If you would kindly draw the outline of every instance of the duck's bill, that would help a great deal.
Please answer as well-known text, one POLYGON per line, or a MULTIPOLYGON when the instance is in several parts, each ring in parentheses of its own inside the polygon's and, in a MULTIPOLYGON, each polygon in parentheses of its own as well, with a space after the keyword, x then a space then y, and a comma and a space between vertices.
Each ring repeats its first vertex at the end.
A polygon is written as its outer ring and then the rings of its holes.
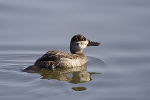
POLYGON ((88 40, 88 45, 86 46, 99 46, 100 44, 101 43, 90 41, 92 40, 88 40))

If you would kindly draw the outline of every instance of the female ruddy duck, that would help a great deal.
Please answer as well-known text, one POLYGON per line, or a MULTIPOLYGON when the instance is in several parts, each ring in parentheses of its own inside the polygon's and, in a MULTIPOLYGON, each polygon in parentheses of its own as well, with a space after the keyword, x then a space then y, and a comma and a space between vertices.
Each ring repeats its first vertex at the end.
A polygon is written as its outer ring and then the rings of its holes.
POLYGON ((57 68, 71 68, 79 66, 82 66, 86 64, 87 60, 87 59, 84 53, 83 54, 83 49, 87 47, 88 46, 97 46, 101 43, 91 41, 84 37, 83 35, 79 34, 74 36, 73 36, 71 40, 70 47, 70 51, 71 53, 66 52, 57 50, 49 51, 37 60, 34 65, 27 67, 29 68, 24 69, 24 71, 36 72, 39 71, 44 68, 49 68, 47 69, 53 70, 57 68))

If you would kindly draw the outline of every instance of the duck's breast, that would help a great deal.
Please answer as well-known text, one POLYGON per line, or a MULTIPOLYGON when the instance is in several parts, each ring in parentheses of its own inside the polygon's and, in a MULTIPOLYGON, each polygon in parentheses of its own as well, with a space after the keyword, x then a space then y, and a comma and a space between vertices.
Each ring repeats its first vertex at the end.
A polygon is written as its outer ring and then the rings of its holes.
POLYGON ((58 64, 60 65, 58 66, 67 67, 71 67, 80 66, 84 65, 87 61, 86 57, 82 57, 82 58, 73 59, 69 58, 60 58, 60 60, 58 64))

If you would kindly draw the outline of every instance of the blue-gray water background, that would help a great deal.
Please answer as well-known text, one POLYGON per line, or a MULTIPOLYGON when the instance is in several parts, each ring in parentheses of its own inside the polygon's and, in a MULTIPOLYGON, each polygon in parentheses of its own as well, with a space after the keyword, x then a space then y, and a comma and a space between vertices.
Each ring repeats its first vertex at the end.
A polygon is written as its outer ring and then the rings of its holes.
POLYGON ((0 0, 0 100, 53 100, 58 99, 69 100, 67 99, 76 100, 150 100, 150 28, 150 0, 0 0), (58 49, 69 51, 69 43, 72 36, 80 32, 90 39, 101 42, 101 46, 97 47, 89 47, 84 52, 93 59, 87 66, 87 71, 92 72, 97 72, 103 74, 96 74, 91 76, 92 80, 88 82, 76 84, 54 80, 41 79, 41 75, 22 72, 20 71, 28 66, 33 64, 36 59, 49 50, 58 49), (74 91, 71 87, 86 87, 86 91, 74 91), (105 62, 106 66, 102 66, 94 59, 99 59, 105 62))

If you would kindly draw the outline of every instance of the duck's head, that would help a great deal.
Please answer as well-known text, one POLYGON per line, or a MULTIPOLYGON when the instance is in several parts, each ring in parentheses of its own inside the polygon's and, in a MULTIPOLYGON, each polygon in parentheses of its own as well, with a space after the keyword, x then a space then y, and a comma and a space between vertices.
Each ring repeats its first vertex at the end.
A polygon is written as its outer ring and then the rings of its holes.
POLYGON ((82 35, 80 34, 76 34, 78 35, 73 36, 71 40, 70 47, 71 54, 72 53, 82 53, 84 48, 86 48, 88 46, 99 46, 100 44, 101 43, 90 41, 92 40, 89 40, 82 35))

